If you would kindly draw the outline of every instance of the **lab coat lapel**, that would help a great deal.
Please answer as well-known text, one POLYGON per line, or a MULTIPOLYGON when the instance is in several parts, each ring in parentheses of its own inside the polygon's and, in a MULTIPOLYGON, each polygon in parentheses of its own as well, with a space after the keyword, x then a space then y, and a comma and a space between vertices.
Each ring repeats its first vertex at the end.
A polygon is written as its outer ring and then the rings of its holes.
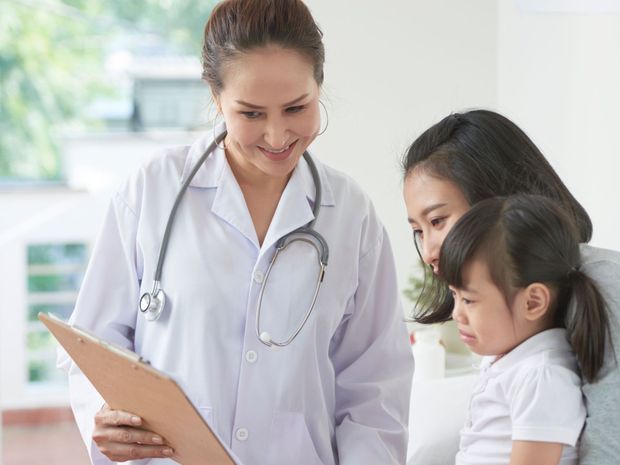
POLYGON ((254 226, 241 189, 228 164, 229 163, 225 163, 218 183, 217 192, 211 210, 216 215, 234 227, 259 249, 258 240, 254 226))
POLYGON ((308 170, 306 164, 299 163, 288 182, 282 195, 262 246, 262 251, 267 250, 283 236, 292 231, 310 222, 314 217, 304 185, 304 170, 308 170))

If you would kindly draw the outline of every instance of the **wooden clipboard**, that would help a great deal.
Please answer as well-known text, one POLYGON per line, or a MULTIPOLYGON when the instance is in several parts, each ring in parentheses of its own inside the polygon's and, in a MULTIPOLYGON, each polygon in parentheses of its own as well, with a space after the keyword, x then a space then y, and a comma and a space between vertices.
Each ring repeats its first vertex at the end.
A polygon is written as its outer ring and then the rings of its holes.
POLYGON ((135 353, 104 341, 82 329, 69 325, 55 316, 39 313, 38 317, 61 344, 76 364, 95 387, 111 408, 128 411, 141 417, 143 421, 142 427, 162 435, 175 452, 172 459, 184 465, 236 465, 227 450, 176 382, 166 374, 155 369, 135 353))

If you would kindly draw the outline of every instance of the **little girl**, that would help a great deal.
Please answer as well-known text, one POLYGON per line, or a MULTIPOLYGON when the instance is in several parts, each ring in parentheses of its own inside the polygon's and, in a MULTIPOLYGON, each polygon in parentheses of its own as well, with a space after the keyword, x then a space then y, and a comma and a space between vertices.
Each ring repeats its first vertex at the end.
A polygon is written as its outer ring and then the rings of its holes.
POLYGON ((520 195, 507 198, 493 198, 477 203, 452 228, 441 247, 439 272, 448 285, 454 299, 453 318, 457 323, 462 340, 477 354, 483 355, 480 377, 473 390, 466 423, 462 431, 456 464, 565 465, 578 463, 577 442, 585 421, 586 411, 582 396, 580 375, 590 382, 595 380, 602 365, 605 343, 609 331, 604 302, 593 281, 580 271, 578 237, 575 227, 562 210, 547 198, 531 195, 520 195))

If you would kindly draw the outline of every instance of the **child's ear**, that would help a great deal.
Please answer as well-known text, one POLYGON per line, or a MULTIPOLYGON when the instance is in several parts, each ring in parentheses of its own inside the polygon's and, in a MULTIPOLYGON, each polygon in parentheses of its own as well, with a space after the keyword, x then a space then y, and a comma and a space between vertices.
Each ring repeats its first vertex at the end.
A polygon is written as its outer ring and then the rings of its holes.
POLYGON ((546 315, 548 309, 549 309, 551 301, 551 291, 547 286, 541 283, 532 283, 524 289, 524 317, 531 322, 539 319, 546 315))

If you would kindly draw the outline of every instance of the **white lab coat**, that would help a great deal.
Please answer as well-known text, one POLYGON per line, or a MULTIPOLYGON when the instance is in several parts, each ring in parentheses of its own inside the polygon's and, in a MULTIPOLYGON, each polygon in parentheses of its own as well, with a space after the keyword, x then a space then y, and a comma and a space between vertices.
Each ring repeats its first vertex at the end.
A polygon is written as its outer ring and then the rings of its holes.
MULTIPOLYGON (((290 347, 272 349, 261 344, 254 331, 258 292, 278 238, 313 219, 312 206, 315 190, 310 170, 303 158, 293 173, 283 193, 264 242, 261 247, 241 191, 222 151, 217 149, 198 172, 184 195, 174 223, 161 281, 168 300, 165 311, 157 322, 148 322, 137 309, 140 293, 150 290, 166 221, 180 186, 211 140, 208 135, 189 147, 171 149, 145 166, 114 195, 83 282, 71 322, 132 350, 179 380, 198 409, 244 465, 322 465, 405 464, 410 387, 413 364, 401 310, 389 239, 370 202, 352 180, 316 161, 323 187, 322 206, 315 226, 329 244, 329 263, 313 314, 290 347)), ((261 326, 276 340, 286 339, 295 328, 310 302, 317 278, 316 252, 311 248, 294 245, 274 265, 263 300, 261 326)), ((72 407, 94 464, 110 464, 92 441, 93 417, 104 403, 78 369, 61 355, 59 363, 69 370, 72 407)), ((166 458, 132 463, 174 463, 166 458)))

